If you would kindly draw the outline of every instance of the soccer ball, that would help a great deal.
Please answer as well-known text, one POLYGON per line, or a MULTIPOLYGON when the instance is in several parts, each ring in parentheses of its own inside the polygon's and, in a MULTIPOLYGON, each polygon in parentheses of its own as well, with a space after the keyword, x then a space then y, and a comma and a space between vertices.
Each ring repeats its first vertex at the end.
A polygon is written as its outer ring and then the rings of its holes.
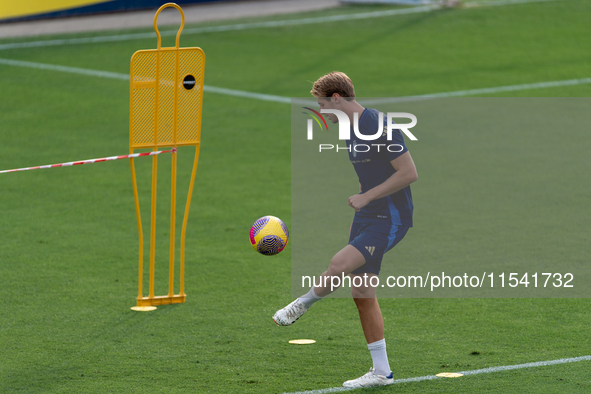
POLYGON ((276 255, 284 249, 288 242, 289 234, 287 226, 278 218, 273 216, 265 216, 258 219, 253 225, 250 232, 250 239, 252 247, 258 252, 264 255, 276 255))

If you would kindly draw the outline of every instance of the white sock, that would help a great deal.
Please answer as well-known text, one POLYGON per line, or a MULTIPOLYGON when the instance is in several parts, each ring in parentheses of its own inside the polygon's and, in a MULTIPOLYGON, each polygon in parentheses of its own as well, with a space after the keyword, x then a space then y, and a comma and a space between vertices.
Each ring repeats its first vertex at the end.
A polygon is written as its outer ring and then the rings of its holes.
POLYGON ((314 290, 314 286, 313 285, 309 292, 299 297, 299 299, 304 305, 307 309, 311 307, 314 303, 324 298, 325 297, 320 297, 315 294, 314 290))
POLYGON ((387 356, 385 339, 371 343, 367 345, 372 357, 374 372, 380 375, 389 376, 391 372, 387 356))

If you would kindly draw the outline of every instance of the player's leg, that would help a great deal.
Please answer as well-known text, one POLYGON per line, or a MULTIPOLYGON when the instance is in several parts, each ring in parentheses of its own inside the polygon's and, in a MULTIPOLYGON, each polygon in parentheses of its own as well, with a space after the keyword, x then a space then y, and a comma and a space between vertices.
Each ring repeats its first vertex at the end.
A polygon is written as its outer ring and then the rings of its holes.
POLYGON ((366 257, 359 251, 359 247, 354 245, 355 241, 367 230, 368 226, 364 224, 353 222, 350 228, 349 244, 334 255, 327 270, 320 275, 319 283, 313 285, 309 292, 300 297, 300 301, 308 308, 317 301, 325 297, 335 290, 333 287, 331 290, 331 277, 343 278, 343 274, 347 275, 362 266, 366 263, 366 257))
POLYGON ((284 308, 277 311, 273 317, 276 324, 281 325, 290 325, 298 319, 316 302, 333 292, 336 288, 331 287, 331 277, 335 277, 342 278, 344 273, 345 276, 365 263, 365 258, 356 248, 351 245, 347 245, 336 254, 333 257, 327 270, 319 277, 319 283, 315 284, 308 292, 295 300, 284 308))
POLYGON ((368 387, 385 385, 393 383, 393 375, 390 369, 386 349, 386 343, 384 337, 384 326, 383 319, 376 296, 376 287, 371 286, 372 280, 361 281, 355 277, 366 275, 370 278, 379 274, 383 255, 395 246, 406 234, 408 227, 394 225, 388 226, 377 224, 352 243, 365 256, 367 263, 351 273, 353 285, 360 282, 363 286, 353 286, 351 290, 358 310, 362 326, 372 358, 373 366, 367 373, 359 378, 344 382, 343 387, 368 387))
MULTIPOLYGON (((351 292, 359 313, 361 324, 373 362, 373 366, 369 372, 359 378, 344 382, 342 386, 349 387, 368 387, 385 385, 393 383, 393 375, 388 361, 384 336, 384 324, 382 314, 376 296, 376 288, 371 286, 361 286, 357 287, 353 286, 351 292)), ((362 283, 362 281, 355 281, 352 273, 352 283, 362 283)), ((377 276, 372 273, 367 273, 368 277, 377 276)), ((367 283, 371 283, 368 279, 367 283)))
POLYGON ((335 291, 336 289, 331 286, 331 278, 334 277, 342 278, 344 273, 345 277, 358 268, 365 264, 366 260, 362 253, 355 247, 351 245, 347 245, 336 254, 333 257, 327 270, 320 277, 319 283, 313 285, 314 294, 319 297, 325 297, 335 291))
MULTIPOLYGON (((359 313, 360 320, 365 337, 368 344, 384 339, 384 326, 382 314, 376 296, 376 288, 369 286, 367 287, 352 287, 351 293, 359 313)), ((368 277, 377 276, 374 274, 368 274, 368 277)), ((352 279, 357 275, 351 275, 352 279)))

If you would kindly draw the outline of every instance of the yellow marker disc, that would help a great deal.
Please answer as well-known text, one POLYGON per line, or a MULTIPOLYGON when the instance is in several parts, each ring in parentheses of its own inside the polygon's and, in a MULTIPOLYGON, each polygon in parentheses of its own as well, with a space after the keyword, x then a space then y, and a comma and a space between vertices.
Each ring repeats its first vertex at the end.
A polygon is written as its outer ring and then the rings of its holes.
POLYGON ((440 373, 435 376, 442 377, 454 378, 463 376, 463 374, 457 373, 440 373))
POLYGON ((304 345, 307 344, 312 344, 316 342, 315 340, 307 339, 298 339, 294 340, 290 340, 289 343, 292 344, 304 345))
POLYGON ((136 306, 130 308, 135 311, 139 311, 143 312, 152 311, 157 309, 157 307, 153 306, 136 306))

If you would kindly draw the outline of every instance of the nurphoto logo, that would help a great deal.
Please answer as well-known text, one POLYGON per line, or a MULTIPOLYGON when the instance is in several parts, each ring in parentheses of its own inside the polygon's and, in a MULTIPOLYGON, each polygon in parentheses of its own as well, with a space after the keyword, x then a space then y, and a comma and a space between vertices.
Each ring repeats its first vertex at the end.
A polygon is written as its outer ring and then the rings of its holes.
MULTIPOLYGON (((359 113, 355 112, 353 122, 351 122, 349 117, 344 111, 333 109, 321 109, 320 113, 308 107, 303 107, 313 112, 312 119, 307 119, 307 140, 313 140, 313 124, 315 120, 322 130, 324 125, 328 131, 328 125, 321 114, 333 114, 338 118, 339 132, 339 140, 349 140, 352 138, 351 131, 351 123, 353 127, 354 138, 363 141, 374 141, 385 135, 388 141, 392 141, 392 134, 394 130, 399 130, 403 133, 411 140, 416 141, 418 140, 409 129, 417 125, 417 117, 411 113, 397 112, 388 112, 386 115, 386 122, 384 122, 384 112, 379 112, 378 128, 374 134, 362 134, 359 130, 359 113), (402 118, 409 119, 411 123, 394 123, 393 118, 402 118)), ((351 148, 356 152, 366 152, 370 150, 372 146, 380 150, 380 147, 384 147, 389 151, 395 152, 400 148, 400 144, 360 144, 355 141, 351 148)), ((335 146, 331 144, 319 144, 319 152, 335 149, 335 146)), ((337 144, 336 151, 343 150, 350 151, 351 147, 339 147, 337 144)))

